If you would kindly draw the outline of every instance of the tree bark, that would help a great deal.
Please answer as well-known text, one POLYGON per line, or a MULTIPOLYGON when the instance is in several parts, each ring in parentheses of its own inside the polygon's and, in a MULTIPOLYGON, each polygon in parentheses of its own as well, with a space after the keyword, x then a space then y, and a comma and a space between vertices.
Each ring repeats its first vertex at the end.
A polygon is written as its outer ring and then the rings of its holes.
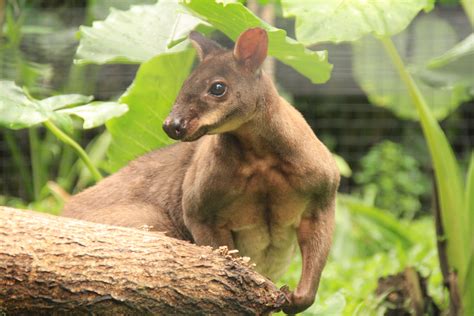
POLYGON ((211 247, 201 247, 165 236, 164 234, 98 224, 15 209, 0 207, 0 314, 14 315, 19 314, 72 314, 141 315, 152 314, 169 315, 264 315, 279 309, 285 301, 285 296, 271 282, 255 272, 245 258, 235 258, 224 247, 214 251, 211 247))

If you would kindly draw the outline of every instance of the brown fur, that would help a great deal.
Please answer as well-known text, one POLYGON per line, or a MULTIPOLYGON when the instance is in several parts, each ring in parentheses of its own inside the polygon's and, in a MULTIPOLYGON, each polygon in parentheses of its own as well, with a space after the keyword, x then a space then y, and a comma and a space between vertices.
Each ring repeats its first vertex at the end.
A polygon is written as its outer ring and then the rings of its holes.
POLYGON ((303 263, 301 279, 296 290, 288 296, 290 301, 285 311, 293 313, 304 310, 314 301, 320 278, 330 248, 334 222, 335 195, 339 182, 339 173, 331 154, 315 135, 299 112, 279 96, 271 80, 259 69, 266 54, 266 42, 262 53, 262 44, 253 45, 254 41, 266 41, 266 33, 259 29, 251 29, 241 35, 236 46, 246 51, 225 51, 216 44, 195 33, 191 37, 200 55, 201 63, 184 84, 166 124, 179 118, 186 127, 186 133, 179 137, 185 141, 150 153, 132 162, 120 171, 72 198, 66 207, 64 215, 103 223, 135 227, 150 226, 155 230, 164 231, 170 236, 216 247, 223 245, 239 249, 242 255, 248 255, 257 264, 256 269, 271 278, 277 278, 284 272, 295 251, 297 242, 302 253, 303 263), (215 80, 225 83, 228 90, 223 97, 214 97, 207 92, 215 80))

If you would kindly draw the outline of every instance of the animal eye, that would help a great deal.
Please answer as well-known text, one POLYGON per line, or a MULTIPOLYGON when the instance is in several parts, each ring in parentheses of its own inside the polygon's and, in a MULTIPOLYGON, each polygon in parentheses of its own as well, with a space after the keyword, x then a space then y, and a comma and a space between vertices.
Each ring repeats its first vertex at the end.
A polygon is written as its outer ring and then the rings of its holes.
POLYGON ((223 96, 226 92, 227 88, 225 84, 221 82, 217 82, 212 84, 209 90, 209 93, 214 96, 220 97, 223 96))

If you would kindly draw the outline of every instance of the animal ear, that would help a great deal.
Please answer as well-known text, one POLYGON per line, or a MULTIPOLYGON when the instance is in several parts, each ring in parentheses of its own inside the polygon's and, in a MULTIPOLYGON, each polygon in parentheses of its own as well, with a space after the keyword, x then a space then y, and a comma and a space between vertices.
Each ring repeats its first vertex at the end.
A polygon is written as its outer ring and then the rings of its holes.
POLYGON ((253 28, 247 30, 240 35, 236 43, 233 54, 237 61, 241 63, 251 71, 256 71, 261 66, 267 55, 268 45, 268 38, 267 33, 264 29, 260 28, 253 28))
POLYGON ((223 48, 216 42, 203 36, 202 34, 195 31, 191 31, 189 35, 189 39, 190 39, 192 44, 196 50, 198 54, 200 61, 204 60, 208 54, 209 55, 212 52, 218 50, 222 50, 223 48))

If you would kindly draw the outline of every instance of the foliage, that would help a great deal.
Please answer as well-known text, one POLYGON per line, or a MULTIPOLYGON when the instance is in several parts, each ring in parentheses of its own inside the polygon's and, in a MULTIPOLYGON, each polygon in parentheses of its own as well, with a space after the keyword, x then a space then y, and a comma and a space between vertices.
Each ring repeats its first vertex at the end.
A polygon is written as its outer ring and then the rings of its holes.
MULTIPOLYGON (((428 277, 428 290, 439 306, 446 307, 446 301, 443 289, 443 282, 437 259, 434 227, 432 221, 426 218, 414 221, 398 221, 385 210, 374 208, 364 202, 344 195, 340 195, 337 206, 336 217, 336 229, 333 247, 321 281, 316 303, 301 315, 382 315, 385 307, 380 303, 380 298, 376 297, 375 292, 380 277, 398 273, 408 266, 415 267, 423 276, 428 277), (381 222, 390 223, 391 229, 387 230, 381 222)), ((301 259, 298 255, 298 260, 294 261, 280 283, 296 286, 300 275, 301 259)))
POLYGON ((347 162, 341 156, 334 154, 333 155, 333 156, 339 169, 341 176, 346 177, 351 177, 352 173, 352 170, 347 162))
POLYGON ((470 35, 450 49, 439 56, 434 57, 424 68, 418 70, 417 74, 426 84, 438 89, 449 89, 452 87, 460 87, 459 90, 464 89, 466 94, 471 98, 474 96, 474 76, 472 76, 472 66, 474 63, 474 34, 470 34, 470 35))
MULTIPOLYGON (((441 89, 425 83, 420 77, 433 73, 426 70, 426 61, 444 52, 456 44, 456 33, 448 23, 432 15, 420 17, 413 29, 413 35, 407 32, 402 33, 393 39, 397 49, 402 55, 410 70, 414 75, 415 83, 426 98, 431 111, 438 120, 443 119, 454 111, 462 102, 467 100, 468 96, 462 83, 457 83, 441 89), (441 39, 436 45, 426 45, 426 41, 431 35, 434 30, 441 39)), ((366 37, 353 44, 353 72, 356 79, 373 104, 387 108, 401 118, 417 120, 418 116, 417 112, 408 90, 403 84, 394 65, 386 62, 387 55, 381 42, 372 37, 366 37)))
POLYGON ((41 100, 36 100, 30 97, 11 81, 0 81, 0 125, 13 129, 19 129, 33 126, 51 119, 59 121, 62 124, 68 124, 70 130, 72 122, 68 116, 73 115, 81 117, 84 121, 83 128, 93 128, 101 125, 111 118, 124 114, 128 109, 127 104, 119 104, 112 102, 95 102, 89 103, 93 98, 81 95, 63 95, 55 96, 41 100), (89 104, 78 106, 73 106, 80 104, 88 103, 89 104))
MULTIPOLYGON (((11 81, 0 81, 0 124, 11 129, 17 129, 34 126, 41 123, 55 136, 64 143, 72 147, 83 161, 96 180, 101 180, 101 175, 92 162, 85 151, 69 136, 52 122, 57 122, 68 130, 72 130, 72 124, 71 115, 80 116, 84 121, 83 128, 92 128, 103 124, 112 117, 120 116, 128 110, 127 105, 110 102, 94 102, 89 104, 72 107, 75 105, 85 103, 91 101, 91 97, 79 95, 65 95, 55 96, 41 100, 35 100, 11 81)), ((38 157, 32 154, 33 181, 35 190, 35 198, 39 198, 39 188, 42 184, 41 177, 42 172, 38 157)), ((30 129, 30 139, 31 151, 35 152, 39 151, 38 142, 38 136, 36 130, 30 129)))
MULTIPOLYGON (((16 201, 25 207, 43 210, 57 210, 62 198, 53 187, 71 191, 91 182, 91 173, 84 170, 93 166, 96 170, 101 163, 91 157, 89 166, 77 161, 75 151, 81 150, 85 158, 90 150, 82 150, 78 145, 79 140, 84 143, 83 132, 72 118, 80 115, 84 116, 84 127, 89 128, 100 124, 108 118, 116 114, 118 109, 112 107, 115 103, 94 103, 80 107, 71 106, 90 102, 90 96, 67 94, 73 91, 91 95, 94 89, 96 71, 90 71, 92 67, 83 67, 71 66, 73 60, 68 58, 74 48, 76 40, 74 36, 75 30, 70 20, 62 19, 63 10, 44 10, 43 6, 58 5, 45 2, 35 2, 20 0, 13 0, 0 3, 0 56, 1 80, 14 81, 24 88, 23 92, 18 86, 8 92, 9 96, 23 101, 14 105, 2 98, 0 125, 7 125, 16 129, 28 127, 26 131, 11 131, 7 128, 0 126, 0 135, 6 140, 7 154, 1 165, 13 167, 2 170, 4 176, 20 175, 18 180, 14 177, 6 184, 5 193, 18 188, 16 195, 21 196, 22 200, 9 197, 6 201, 16 201), (49 126, 67 143, 59 143, 51 131, 35 125, 35 120, 49 126), (29 93, 40 98, 51 95, 55 96, 39 101, 30 97, 29 93), (30 111, 28 107, 36 108, 30 111), (47 181, 53 178, 55 182, 47 181), (76 183, 80 176, 81 181, 76 183)), ((3 81, 0 86, 8 90, 8 83, 3 81)), ((100 178, 100 174, 94 171, 94 178, 100 178)), ((120 105, 122 112, 125 105, 120 105)))
POLYGON ((2 69, 2 75, 0 79, 5 80, 12 80, 39 90, 37 87, 40 82, 47 80, 51 77, 52 73, 50 65, 42 64, 26 59, 20 47, 22 39, 24 35, 23 27, 26 17, 23 11, 17 18, 10 6, 5 8, 3 14, 5 14, 5 26, 3 30, 0 25, 0 39, 0 69, 2 69))
POLYGON ((127 114, 120 118, 112 120, 106 126, 112 136, 112 142, 107 154, 110 162, 109 170, 117 170, 131 160, 140 155, 167 144, 172 143, 162 129, 162 124, 176 97, 183 82, 189 73, 194 57, 194 51, 188 50, 173 54, 167 54, 159 55, 142 64, 133 83, 124 95, 120 98, 120 102, 128 103, 130 110, 127 114))
POLYGON ((159 54, 179 51, 185 49, 186 45, 178 45, 170 48, 171 43, 181 40, 202 21, 181 11, 178 2, 171 0, 163 0, 154 5, 141 5, 133 6, 127 11, 112 10, 105 21, 95 21, 91 27, 82 26, 80 30, 81 38, 77 53, 78 63, 96 63, 100 64, 116 62, 137 63, 144 62, 159 54))
POLYGON ((361 186, 365 195, 370 194, 374 194, 374 203, 377 207, 391 211, 398 217, 413 218, 415 214, 421 210, 421 200, 431 189, 430 180, 422 171, 419 161, 407 153, 401 145, 388 141, 384 141, 372 147, 368 153, 360 160, 361 168, 354 176, 355 182, 361 186))
POLYGON ((305 0, 281 0, 283 12, 286 17, 296 17, 296 38, 307 45, 328 41, 337 43, 345 41, 354 41, 368 34, 372 34, 376 36, 390 36, 398 33, 405 29, 421 9, 429 10, 433 5, 433 0, 421 0, 401 1, 393 0, 380 2, 375 0, 362 1, 352 0, 341 2, 334 1, 330 2, 323 0, 314 0, 310 3, 305 0))
POLYGON ((239 34, 248 28, 259 26, 267 29, 269 36, 269 54, 289 65, 316 83, 328 81, 332 67, 327 61, 327 53, 323 51, 311 51, 296 41, 287 37, 285 31, 271 26, 261 20, 252 13, 240 3, 218 3, 213 0, 194 1, 190 0, 178 4, 173 0, 164 0, 153 6, 133 6, 130 10, 123 12, 114 11, 104 22, 95 22, 91 28, 81 27, 81 41, 78 51, 78 62, 84 63, 127 62, 142 62, 157 54, 169 52, 175 52, 186 48, 185 43, 181 43, 185 36, 199 24, 208 24, 235 40, 239 34), (116 42, 128 43, 120 46, 110 44, 116 42), (156 37, 162 40, 156 42, 156 37), (179 42, 177 46, 171 47, 179 42))
MULTIPOLYGON (((372 34, 376 37, 391 36, 399 33, 406 28, 414 16, 422 9, 429 10, 433 5, 432 1, 423 0, 411 1, 389 1, 382 4, 376 1, 369 1, 363 4, 358 1, 346 1, 343 5, 339 5, 335 2, 329 5, 324 1, 318 1, 310 6, 305 5, 301 1, 283 0, 282 3, 285 16, 296 16, 296 34, 298 39, 306 44, 312 44, 320 42, 329 41, 338 43, 344 41, 355 41, 353 47, 354 52, 353 71, 356 79, 373 104, 388 108, 401 118, 418 119, 415 107, 394 66, 385 62, 386 54, 381 43, 372 37, 363 35, 372 34)), ((456 43, 456 34, 449 24, 432 15, 422 17, 415 26, 413 43, 407 41, 410 37, 408 33, 404 32, 394 38, 397 48, 407 59, 410 71, 414 73, 417 84, 427 98, 436 118, 441 120, 451 113, 464 101, 468 99, 464 82, 454 82, 450 85, 444 85, 444 89, 426 83, 426 80, 439 81, 445 78, 446 72, 438 73, 426 70, 426 61, 446 51, 456 43), (423 40, 430 37, 434 30, 442 40, 432 47, 427 46, 423 40), (409 45, 413 45, 411 55, 408 49, 409 45)), ((465 73, 470 69, 467 61, 456 70, 463 69, 465 73)), ((454 71, 453 76, 457 76, 460 71, 454 71)))
POLYGON ((261 27, 267 30, 269 41, 268 53, 284 63, 290 66, 308 78, 314 83, 325 83, 329 78, 333 66, 327 62, 327 51, 312 51, 306 48, 300 43, 286 36, 285 30, 278 29, 266 23, 254 15, 253 13, 240 3, 219 3, 213 0, 187 0, 182 4, 193 13, 202 18, 216 28, 234 40, 244 31, 249 28, 256 27, 261 27))
POLYGON ((448 241, 447 251, 448 259, 451 268, 457 275, 458 289, 461 294, 461 301, 464 315, 470 315, 474 310, 474 303, 471 299, 474 293, 472 266, 474 255, 474 238, 472 238, 472 230, 474 219, 474 212, 465 201, 465 196, 470 194, 463 189, 463 183, 458 162, 457 162, 453 151, 446 137, 429 109, 423 96, 405 67, 392 42, 386 39, 384 43, 387 51, 398 70, 413 99, 420 116, 420 120, 430 152, 434 168, 441 213, 442 224, 448 241))

